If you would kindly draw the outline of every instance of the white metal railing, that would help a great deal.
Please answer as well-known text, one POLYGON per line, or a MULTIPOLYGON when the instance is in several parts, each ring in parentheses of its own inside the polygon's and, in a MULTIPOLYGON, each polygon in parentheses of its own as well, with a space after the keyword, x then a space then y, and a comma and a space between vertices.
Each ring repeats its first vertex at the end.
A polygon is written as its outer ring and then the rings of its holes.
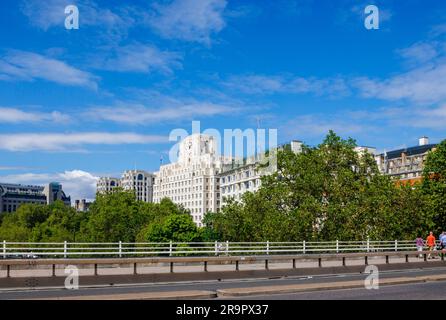
POLYGON ((123 242, 95 243, 79 243, 63 242, 53 243, 11 242, 3 241, 2 250, 0 254, 0 258, 29 257, 61 257, 65 258, 82 257, 121 257, 154 256, 175 256, 244 255, 302 254, 329 253, 364 252, 405 251, 416 250, 415 241, 408 240, 376 241, 369 240, 361 241, 343 241, 338 240, 315 242, 311 241, 293 242, 231 242, 227 241, 221 242, 197 242, 181 243, 177 242, 157 243, 127 243, 123 242))

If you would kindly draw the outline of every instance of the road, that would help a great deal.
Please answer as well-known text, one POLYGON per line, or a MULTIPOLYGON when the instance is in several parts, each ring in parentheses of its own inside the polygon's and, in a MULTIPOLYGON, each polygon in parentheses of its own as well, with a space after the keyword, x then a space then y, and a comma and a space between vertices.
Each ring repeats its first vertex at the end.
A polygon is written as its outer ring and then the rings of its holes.
POLYGON ((385 286, 380 287, 378 290, 356 289, 332 290, 314 292, 310 292, 290 294, 280 294, 264 296, 253 296, 240 298, 241 301, 246 299, 251 300, 446 300, 446 281, 440 281, 438 282, 432 282, 412 284, 385 286))
MULTIPOLYGON (((275 279, 247 279, 241 280, 207 281, 172 283, 141 284, 93 288, 81 288, 77 290, 53 289, 25 290, 0 290, 0 299, 4 300, 11 299, 39 299, 76 296, 112 295, 132 293, 160 292, 198 290, 204 290, 215 291, 219 289, 255 287, 262 286, 273 286, 295 284, 328 283, 340 281, 363 280, 367 277, 363 274, 342 274, 340 275, 324 275, 309 277, 287 277, 275 279)), ((261 296, 250 296, 242 299, 337 299, 420 299, 446 299, 446 282, 427 283, 387 286, 382 286, 377 290, 354 289, 292 294, 261 296)), ((430 268, 399 271, 388 271, 380 273, 380 279, 402 277, 409 277, 446 274, 446 268, 430 268)))

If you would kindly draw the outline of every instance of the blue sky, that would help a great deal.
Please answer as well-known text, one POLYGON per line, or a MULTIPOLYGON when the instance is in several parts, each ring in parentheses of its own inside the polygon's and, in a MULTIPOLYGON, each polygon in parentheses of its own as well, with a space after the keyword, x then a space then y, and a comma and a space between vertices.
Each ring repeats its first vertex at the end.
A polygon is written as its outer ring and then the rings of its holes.
POLYGON ((344 137, 354 137, 360 145, 373 146, 381 150, 416 144, 419 136, 427 135, 434 143, 446 138, 446 3, 436 0, 377 1, 341 0, 280 0, 276 1, 220 0, 119 1, 115 0, 2 0, 0 10, 0 181, 33 184, 60 181, 73 198, 93 198, 96 176, 119 175, 123 170, 137 168, 152 171, 158 170, 161 155, 165 159, 173 143, 168 141, 168 134, 177 127, 191 131, 191 120, 201 121, 201 128, 232 129, 256 128, 258 118, 262 127, 277 129, 280 143, 296 138, 311 145, 318 144, 330 128, 344 137), (380 9, 380 30, 366 30, 364 8, 371 3, 380 9), (66 30, 64 8, 72 4, 78 6, 80 13, 80 30, 66 30))

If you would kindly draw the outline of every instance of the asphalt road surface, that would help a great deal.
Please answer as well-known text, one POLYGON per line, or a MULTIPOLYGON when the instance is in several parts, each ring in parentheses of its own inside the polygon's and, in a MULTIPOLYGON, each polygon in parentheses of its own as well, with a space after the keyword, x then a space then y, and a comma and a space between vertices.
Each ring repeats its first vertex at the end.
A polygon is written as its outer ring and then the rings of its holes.
POLYGON ((439 281, 437 282, 432 282, 400 285, 382 286, 378 290, 356 289, 331 290, 323 291, 289 294, 280 294, 264 296, 256 296, 244 297, 238 300, 248 299, 249 300, 446 300, 446 281, 439 281))
MULTIPOLYGON (((207 281, 172 283, 141 284, 93 288, 81 288, 77 290, 56 289, 4 290, 0 289, 0 299, 21 299, 50 298, 76 296, 109 295, 131 293, 203 290, 215 291, 219 289, 230 288, 239 288, 296 284, 323 283, 354 280, 365 280, 366 274, 342 274, 340 275, 325 275, 309 277, 288 277, 273 279, 247 279, 241 280, 207 281)), ((446 299, 446 282, 434 282, 430 283, 411 284, 390 286, 382 286, 377 290, 356 289, 336 290, 320 292, 310 292, 294 294, 259 296, 251 296, 242 299, 368 299, 446 299)), ((432 275, 446 274, 446 268, 421 269, 380 272, 380 278, 410 277, 432 275)))

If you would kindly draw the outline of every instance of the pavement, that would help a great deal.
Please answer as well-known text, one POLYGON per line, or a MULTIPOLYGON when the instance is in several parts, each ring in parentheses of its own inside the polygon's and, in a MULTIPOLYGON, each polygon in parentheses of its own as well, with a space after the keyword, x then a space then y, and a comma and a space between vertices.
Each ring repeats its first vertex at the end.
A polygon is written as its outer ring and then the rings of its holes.
MULTIPOLYGON (((10 277, 47 277, 52 275, 52 268, 47 266, 28 266, 23 265, 19 266, 11 266, 10 277)), ((98 265, 98 275, 120 275, 133 273, 133 265, 124 265, 120 266, 116 265, 98 265)), ((162 265, 138 264, 138 274, 165 274, 170 272, 170 265, 162 265)), ((185 265, 175 264, 174 269, 175 273, 186 273, 203 272, 203 264, 196 263, 195 265, 191 264, 185 265)), ((208 264, 208 272, 235 271, 235 264, 222 264, 216 265, 208 264)), ((263 262, 255 263, 243 263, 243 260, 239 265, 239 271, 258 270, 263 270, 265 267, 263 262)), ((296 263, 296 269, 309 268, 318 268, 318 260, 298 260, 296 263)), ((291 258, 289 262, 269 262, 269 270, 289 269, 291 265, 291 258)), ((88 265, 84 266, 78 266, 80 276, 88 276, 94 275, 93 265, 88 265)), ((364 258, 346 259, 346 266, 357 266, 364 265, 364 258)), ((321 262, 323 267, 335 267, 342 266, 342 260, 325 261, 321 262)), ((369 257, 369 264, 385 264, 385 257, 369 257)), ((391 257, 389 263, 405 263, 405 258, 391 257)), ((57 266, 56 270, 56 276, 63 276, 65 275, 63 266, 57 266)), ((415 257, 410 257, 408 262, 419 262, 423 260, 415 257)), ((6 277, 6 270, 0 270, 0 278, 6 277)))

